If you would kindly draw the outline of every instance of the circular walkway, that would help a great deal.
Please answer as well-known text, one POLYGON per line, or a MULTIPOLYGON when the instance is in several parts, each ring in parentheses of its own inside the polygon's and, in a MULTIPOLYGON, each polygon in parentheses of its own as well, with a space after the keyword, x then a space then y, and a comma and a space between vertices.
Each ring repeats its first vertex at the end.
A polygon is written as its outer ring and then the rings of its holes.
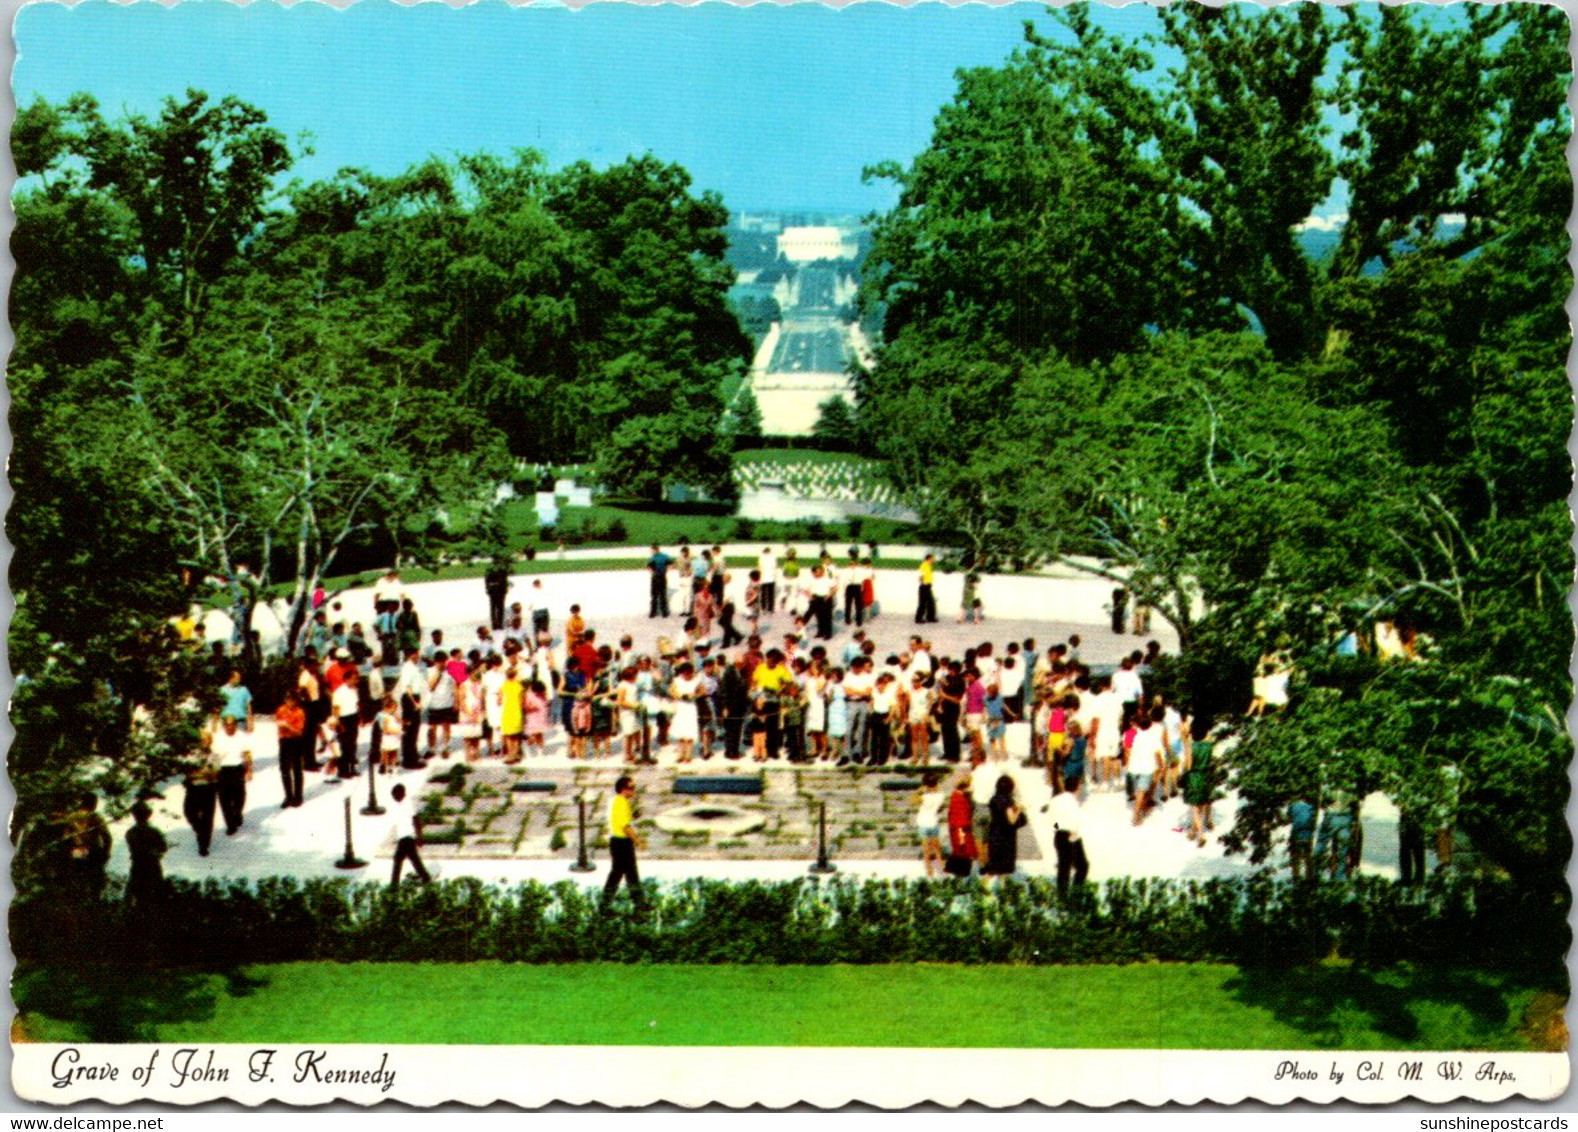
MULTIPOLYGON (((254 734, 255 773, 248 791, 245 825, 231 838, 217 825, 210 857, 201 858, 181 811, 182 787, 177 779, 166 784, 152 819, 169 841, 165 874, 190 879, 286 875, 300 878, 342 876, 386 882, 392 861, 391 818, 361 816, 369 792, 366 773, 345 783, 322 774, 309 774, 304 806, 282 810, 283 789, 277 769, 277 742, 271 717, 259 716, 254 734), (345 851, 344 799, 351 798, 352 834, 357 855, 371 863, 349 874, 334 867, 345 851)), ((1166 803, 1135 828, 1121 790, 1091 792, 1082 805, 1091 881, 1121 876, 1202 878, 1247 875, 1255 870, 1243 856, 1226 856, 1214 834, 1203 849, 1185 839, 1186 808, 1179 799, 1166 803)), ((937 656, 960 656, 965 649, 990 640, 1000 654, 1007 642, 1034 639, 1041 650, 1080 634, 1082 660, 1095 666, 1110 665, 1152 637, 1172 649, 1177 640, 1159 618, 1147 636, 1114 635, 1106 622, 1027 619, 1006 615, 967 625, 947 616, 934 625, 915 625, 910 574, 879 579, 879 597, 894 591, 909 598, 909 607, 889 605, 866 627, 882 658, 905 649, 912 634, 923 635, 937 656)), ((644 606, 646 575, 638 570, 547 576, 565 606, 578 594, 600 642, 615 643, 628 632, 638 651, 652 651, 659 636, 679 637, 682 618, 654 619, 629 612, 631 585, 644 606), (625 613, 598 617, 598 607, 626 609, 625 613)), ((1023 874, 1055 875, 1052 826, 1042 809, 1051 796, 1043 771, 1019 765, 1026 739, 1023 725, 1010 729, 1010 760, 981 767, 974 787, 983 807, 1000 772, 1013 778, 1041 850, 1039 859, 1020 862, 1023 874)), ((442 628, 446 644, 467 646, 488 612, 480 579, 407 585, 426 630, 442 628)), ((599 853, 592 874, 570 874, 563 859, 449 859, 426 862, 436 877, 470 876, 507 884, 529 879, 601 884, 609 862, 599 853)), ((666 860, 641 862, 642 876, 660 879, 699 877, 772 880, 804 876, 812 858, 805 861, 666 860)), ((1373 795, 1364 805, 1364 872, 1396 876, 1396 812, 1382 795, 1373 795)), ((923 877, 918 855, 912 859, 835 861, 842 876, 923 877)), ((393 783, 402 781, 417 799, 428 776, 442 772, 460 758, 458 741, 452 759, 435 759, 427 768, 376 776, 373 784, 384 806, 393 783)), ((568 758, 562 731, 550 736, 546 755, 523 760, 523 769, 584 766, 568 758)), ((117 837, 110 871, 124 875, 129 865, 122 838, 129 818, 112 826, 117 837)), ((1236 801, 1230 797, 1216 802, 1213 818, 1218 835, 1231 827, 1236 801)), ((782 613, 764 618, 761 631, 768 645, 789 621, 782 613)), ((849 638, 850 628, 838 623, 828 651, 836 658, 849 638)), ((369 590, 341 594, 347 611, 371 603, 369 590)), ((1038 578, 1041 587, 1082 586, 1079 578, 1038 578)), ((709 762, 697 760, 689 769, 734 766, 718 754, 709 762)), ((673 746, 659 752, 659 765, 671 766, 676 757, 673 746)), ((588 822, 605 820, 600 801, 588 822)), ((529 580, 518 576, 513 594, 521 594, 529 580)), ((554 615, 555 638, 563 618, 554 615)), ((1286 864, 1279 851, 1272 864, 1286 864)))

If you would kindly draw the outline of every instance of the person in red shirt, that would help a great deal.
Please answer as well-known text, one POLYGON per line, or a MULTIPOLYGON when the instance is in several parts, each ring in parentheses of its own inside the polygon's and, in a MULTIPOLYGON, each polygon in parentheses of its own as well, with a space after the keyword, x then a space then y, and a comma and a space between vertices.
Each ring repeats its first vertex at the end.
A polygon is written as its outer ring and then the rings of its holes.
POLYGON ((968 875, 972 862, 979 859, 979 851, 974 832, 974 800, 971 792, 972 778, 969 772, 965 772, 957 780, 948 804, 949 872, 953 875, 968 875))
POLYGON ((359 674, 359 670, 346 649, 340 649, 335 652, 333 661, 327 668, 324 675, 325 683, 330 694, 337 690, 347 679, 351 674, 359 674))
POLYGON ((303 804, 305 747, 309 741, 306 734, 308 725, 307 714, 302 705, 300 691, 294 687, 286 691, 283 702, 275 713, 279 748, 278 752, 279 768, 284 788, 283 808, 299 807, 303 804))
POLYGON ((586 673, 588 680, 595 680, 602 666, 602 661, 596 638, 595 630, 588 629, 583 638, 569 653, 579 661, 582 672, 586 673))

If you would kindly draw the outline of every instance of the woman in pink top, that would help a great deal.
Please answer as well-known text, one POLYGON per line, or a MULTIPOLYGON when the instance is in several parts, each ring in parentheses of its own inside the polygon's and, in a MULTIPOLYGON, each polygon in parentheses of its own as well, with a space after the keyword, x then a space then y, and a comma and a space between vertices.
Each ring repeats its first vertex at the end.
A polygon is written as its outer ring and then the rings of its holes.
POLYGON ((980 678, 978 670, 972 666, 966 672, 966 685, 964 701, 966 728, 971 740, 973 766, 985 762, 985 711, 986 689, 980 678))
POLYGON ((533 681, 527 686, 523 698, 525 742, 529 753, 545 754, 545 737, 549 721, 549 701, 545 685, 540 681, 533 681))

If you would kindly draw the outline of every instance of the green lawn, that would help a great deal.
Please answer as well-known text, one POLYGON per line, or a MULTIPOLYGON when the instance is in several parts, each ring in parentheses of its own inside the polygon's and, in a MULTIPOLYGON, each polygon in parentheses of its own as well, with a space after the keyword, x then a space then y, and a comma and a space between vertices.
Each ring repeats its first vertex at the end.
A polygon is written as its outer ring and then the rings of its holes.
MULTIPOLYGON (((667 507, 597 504, 584 508, 561 508, 559 528, 595 533, 572 544, 576 546, 614 545, 644 547, 656 543, 672 549, 684 541, 695 547, 728 542, 824 541, 835 555, 843 558, 852 542, 904 542, 914 538, 914 525, 876 517, 859 519, 859 539, 852 539, 849 521, 829 522, 814 526, 801 522, 793 523, 745 520, 729 515, 710 514, 701 509, 679 505, 667 507), (615 521, 623 526, 623 537, 609 536, 606 532, 615 521)), ((518 498, 501 506, 500 513, 513 546, 536 545, 542 549, 533 502, 518 498)))
POLYGON ((734 454, 735 465, 758 462, 789 464, 838 464, 845 463, 876 467, 879 462, 858 454, 809 448, 779 447, 739 449, 734 454))
POLYGON ((1492 972, 1395 969, 1379 973, 1338 966, 1261 973, 1216 964, 1032 967, 927 965, 854 967, 519 965, 480 962, 473 964, 296 964, 256 967, 226 975, 136 971, 127 969, 19 970, 12 990, 21 1012, 15 1031, 26 1039, 235 1043, 391 1043, 1279 1049, 1530 1049, 1554 1040, 1539 1019, 1561 1009, 1559 998, 1492 972))

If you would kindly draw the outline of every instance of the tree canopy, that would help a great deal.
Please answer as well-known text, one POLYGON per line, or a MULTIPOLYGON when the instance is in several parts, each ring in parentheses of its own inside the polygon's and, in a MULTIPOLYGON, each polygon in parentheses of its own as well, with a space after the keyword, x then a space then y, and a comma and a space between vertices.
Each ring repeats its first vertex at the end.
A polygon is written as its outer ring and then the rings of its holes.
POLYGON ((1461 772, 1463 820, 1506 863, 1556 876, 1565 853, 1560 817, 1570 745, 1559 724, 1570 698, 1570 486, 1566 220, 1570 209, 1567 20, 1552 6, 1460 6, 1439 14, 1402 7, 1165 7, 1149 39, 1118 40, 1080 4, 1053 13, 1002 66, 963 71, 923 153, 869 170, 897 184, 899 203, 878 219, 860 301, 885 330, 874 371, 860 382, 860 416, 898 487, 934 533, 987 569, 1057 558, 1120 581, 1177 628, 1184 650, 1170 678, 1205 716, 1237 717, 1258 658, 1273 651, 1297 659, 1305 693, 1291 710, 1250 728, 1231 761, 1245 795, 1236 844, 1263 855, 1297 790, 1385 788, 1401 799, 1429 793, 1448 764, 1461 772), (1335 641, 1381 622, 1402 624, 1426 642, 1417 668, 1330 665, 1335 641), (1321 222, 1339 229, 1334 250, 1318 255, 1304 233, 1321 222))
POLYGON ((168 622, 246 564, 260 585, 244 601, 283 583, 288 645, 301 647, 313 588, 331 574, 428 555, 435 539, 498 535, 488 510, 512 458, 596 461, 605 489, 656 498, 671 479, 725 493, 731 481, 719 386, 751 349, 726 301, 725 208, 680 167, 643 154, 599 170, 583 163, 552 171, 531 151, 427 161, 391 178, 349 169, 326 181, 282 183, 294 155, 262 111, 238 99, 188 91, 151 115, 108 119, 89 95, 21 108, 12 140, 19 176, 11 301, 13 426, 14 668, 20 677, 14 774, 68 783, 74 776, 126 791, 169 774, 194 738, 175 706, 214 677, 176 643, 168 622))

